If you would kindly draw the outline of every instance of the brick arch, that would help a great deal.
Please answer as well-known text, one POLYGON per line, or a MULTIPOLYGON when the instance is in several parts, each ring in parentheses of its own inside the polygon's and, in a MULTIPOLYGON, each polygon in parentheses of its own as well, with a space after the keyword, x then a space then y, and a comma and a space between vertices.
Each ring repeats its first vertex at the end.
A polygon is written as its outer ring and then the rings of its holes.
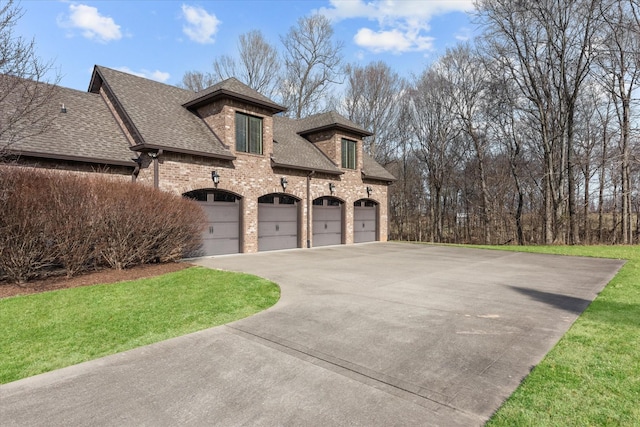
POLYGON ((267 193, 261 194, 258 198, 258 199, 262 197, 271 195, 276 196, 286 196, 294 198, 297 202, 302 202, 303 198, 298 196, 295 194, 283 192, 269 192, 267 193))
POLYGON ((182 193, 182 196, 189 197, 189 193, 194 193, 202 191, 203 192, 209 192, 214 193, 218 192, 223 193, 227 193, 232 195, 239 199, 243 199, 244 197, 240 194, 237 193, 233 191, 229 191, 225 189, 212 187, 207 187, 209 188, 198 188, 188 191, 182 193))
POLYGON ((332 199, 334 199, 338 201, 342 204, 347 203, 347 202, 345 199, 331 195, 321 195, 317 197, 315 197, 311 200, 314 201, 321 198, 332 199))

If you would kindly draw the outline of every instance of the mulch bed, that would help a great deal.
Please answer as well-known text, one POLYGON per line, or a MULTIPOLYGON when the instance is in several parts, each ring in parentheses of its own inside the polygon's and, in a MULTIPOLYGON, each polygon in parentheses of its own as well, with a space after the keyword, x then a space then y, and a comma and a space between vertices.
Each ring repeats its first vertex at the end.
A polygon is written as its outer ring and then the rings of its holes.
POLYGON ((172 272, 178 271, 192 266, 192 264, 184 263, 166 263, 164 264, 148 264, 124 270, 115 270, 109 269, 96 272, 88 273, 67 279, 66 277, 51 277, 46 279, 38 280, 18 285, 12 284, 0 283, 0 299, 13 296, 32 294, 54 290, 108 283, 113 283, 157 276, 172 272))

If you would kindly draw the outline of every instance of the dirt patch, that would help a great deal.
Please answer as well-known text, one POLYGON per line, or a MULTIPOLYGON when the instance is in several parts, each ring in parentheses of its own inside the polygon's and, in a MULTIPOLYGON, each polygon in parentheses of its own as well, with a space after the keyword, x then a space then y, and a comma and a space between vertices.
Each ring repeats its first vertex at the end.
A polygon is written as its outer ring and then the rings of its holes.
POLYGON ((108 283, 112 283, 156 276, 184 269, 192 266, 192 264, 184 263, 168 263, 164 264, 151 264, 139 266, 130 269, 122 270, 105 270, 89 273, 74 277, 68 279, 64 277, 54 277, 27 283, 21 285, 9 284, 0 284, 0 299, 13 296, 32 294, 54 290, 108 283))

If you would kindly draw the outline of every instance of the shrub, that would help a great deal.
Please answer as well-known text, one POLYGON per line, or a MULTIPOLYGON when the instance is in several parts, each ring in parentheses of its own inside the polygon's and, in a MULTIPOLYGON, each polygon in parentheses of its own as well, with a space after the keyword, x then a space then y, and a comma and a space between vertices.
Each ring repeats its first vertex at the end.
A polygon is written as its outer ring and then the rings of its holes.
POLYGON ((42 179, 46 174, 36 174, 29 170, 12 170, 0 169, 0 271, 12 281, 22 283, 38 275, 39 272, 53 266, 55 262, 55 247, 53 225, 51 218, 51 213, 45 195, 52 190, 52 181, 48 179, 42 179))
POLYGON ((14 282, 22 282, 54 272, 63 272, 69 277, 83 270, 107 267, 122 269, 145 263, 175 261, 196 251, 201 246, 201 233, 205 220, 204 213, 195 202, 138 184, 117 181, 95 176, 82 176, 69 173, 17 167, 0 167, 0 276, 14 282))
POLYGON ((97 244, 103 260, 112 268, 120 269, 143 263, 175 261, 196 250, 201 244, 201 232, 205 219, 203 211, 195 202, 154 189, 133 184, 124 185, 101 181, 96 181, 96 192, 99 196, 99 209, 96 220, 99 227, 97 244))

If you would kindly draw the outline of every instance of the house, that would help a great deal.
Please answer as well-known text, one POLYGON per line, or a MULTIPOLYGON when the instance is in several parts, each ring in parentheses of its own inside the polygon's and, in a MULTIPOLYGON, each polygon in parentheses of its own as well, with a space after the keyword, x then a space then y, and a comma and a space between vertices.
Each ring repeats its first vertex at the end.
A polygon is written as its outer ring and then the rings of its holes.
POLYGON ((39 167, 108 175, 118 179, 131 179, 143 186, 152 186, 197 200, 206 212, 209 222, 204 232, 203 254, 211 255, 387 240, 387 187, 395 178, 363 151, 363 138, 372 134, 333 111, 297 120, 279 116, 285 108, 233 78, 226 80, 199 92, 182 89, 104 67, 95 66, 87 93, 60 87, 54 101, 61 106, 51 128, 46 133, 22 139, 9 147, 12 153, 19 156, 19 164, 31 164, 39 167))

